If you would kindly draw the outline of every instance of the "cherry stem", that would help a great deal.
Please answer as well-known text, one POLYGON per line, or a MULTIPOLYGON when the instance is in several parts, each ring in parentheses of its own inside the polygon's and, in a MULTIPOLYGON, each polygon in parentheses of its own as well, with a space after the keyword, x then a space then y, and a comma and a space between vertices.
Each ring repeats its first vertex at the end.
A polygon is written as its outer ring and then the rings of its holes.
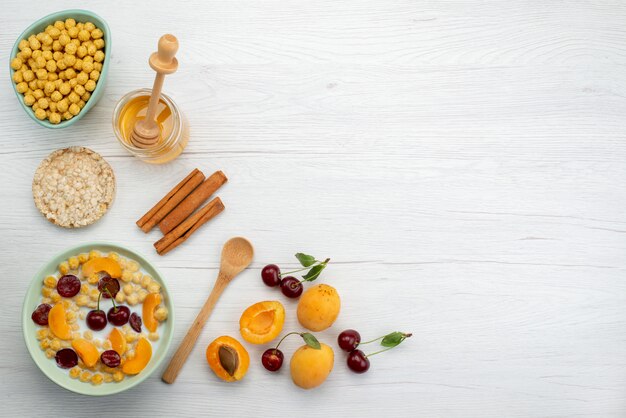
MULTIPOLYGON (((105 291, 110 297, 113 304, 114 310, 114 312, 117 312, 117 308, 118 309, 115 303, 114 297, 113 296, 109 290, 109 289, 105 287, 105 291)), ((102 295, 102 292, 101 293, 102 295)))
POLYGON ((375 339, 368 341, 364 342, 360 342, 358 345, 368 344, 382 339, 386 336, 382 336, 380 337, 379 337, 375 339))
POLYGON ((100 310, 99 306, 100 300, 102 293, 103 292, 100 292, 98 297, 97 304, 97 308, 98 312, 100 310))
POLYGON ((326 265, 330 260, 330 258, 327 258, 326 260, 322 262, 316 259, 314 264, 307 267, 303 267, 303 268, 287 272, 283 273, 279 273, 279 277, 281 277, 281 278, 285 275, 287 275, 301 271, 309 269, 316 266, 317 265, 322 264, 326 265))
POLYGON ((395 347, 391 347, 372 353, 365 356, 366 357, 368 357, 381 353, 392 349, 396 347, 394 346, 395 347))
POLYGON ((291 332, 282 337, 282 338, 278 343, 274 349, 275 350, 277 350, 279 346, 283 341, 284 339, 290 335, 298 334, 298 335, 302 336, 302 333, 296 332, 291 332))

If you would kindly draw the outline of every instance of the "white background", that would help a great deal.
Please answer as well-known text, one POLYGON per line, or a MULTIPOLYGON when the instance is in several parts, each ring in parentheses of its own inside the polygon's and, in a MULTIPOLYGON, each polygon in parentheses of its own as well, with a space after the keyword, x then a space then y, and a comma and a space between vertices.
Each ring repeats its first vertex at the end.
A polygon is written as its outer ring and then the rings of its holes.
MULTIPOLYGON (((202 1, 136 2, 3 1, 0 17, 0 65, 4 74, 0 89, 0 264, 2 268, 0 323, 0 393, 3 416, 226 416, 621 417, 626 416, 626 122, 626 7, 622 1, 577 1, 265 0, 202 1), (254 264, 225 291, 177 382, 168 387, 157 373, 136 388, 113 398, 95 399, 69 393, 48 381, 32 362, 23 343, 20 324, 21 302, 31 278, 44 262, 68 246, 92 240, 108 240, 127 245, 144 254, 165 273, 178 312, 173 347, 179 343, 214 282, 222 242, 235 234, 249 237, 257 249, 254 264), (334 260, 319 281, 335 285, 342 298, 342 312, 334 327, 318 336, 331 345, 340 330, 353 326, 367 339, 395 330, 412 331, 416 336, 393 351, 372 358, 372 369, 362 376, 348 372, 342 352, 336 352, 335 368, 324 385, 308 393, 293 387, 287 369, 274 376, 260 366, 261 347, 247 345, 253 361, 244 381, 230 385, 217 380, 204 361, 205 345, 222 333, 239 337, 237 321, 244 308, 256 301, 275 298, 284 302, 288 313, 285 331, 298 329, 294 304, 261 283, 259 271, 269 261, 291 269, 297 250, 334 260), (83 120, 66 130, 45 130, 29 119, 17 103, 8 78, 8 52, 21 31, 34 20, 55 11, 78 6, 91 9, 108 20, 114 41, 105 96, 83 120), (126 153, 115 141, 110 120, 115 102, 130 89, 151 86, 153 75, 146 62, 160 35, 170 31, 180 39, 180 70, 166 79, 164 89, 186 111, 192 137, 184 156, 165 166, 148 166, 126 153), (109 160, 117 176, 117 198, 109 213, 93 227, 68 231, 52 226, 37 212, 31 197, 31 180, 38 163, 51 151, 71 145, 89 146, 109 160), (158 257, 152 247, 159 234, 144 235, 133 223, 195 166, 208 173, 221 168, 231 180, 219 193, 227 210, 168 256, 158 257)), ((284 346, 288 358, 299 343, 293 338, 284 346)))

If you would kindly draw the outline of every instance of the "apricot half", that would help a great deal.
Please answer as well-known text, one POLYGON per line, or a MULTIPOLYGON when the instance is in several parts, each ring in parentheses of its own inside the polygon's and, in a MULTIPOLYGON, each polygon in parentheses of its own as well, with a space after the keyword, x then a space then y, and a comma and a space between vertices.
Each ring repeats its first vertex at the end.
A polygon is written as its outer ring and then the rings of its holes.
POLYGON ((70 324, 67 323, 66 312, 63 303, 58 303, 53 306, 49 312, 48 317, 48 322, 50 330, 56 337, 64 340, 68 340, 72 338, 72 330, 70 324))
POLYGON ((112 345, 112 349, 116 351, 120 356, 123 355, 126 350, 127 344, 126 339, 123 333, 118 330, 117 328, 113 328, 113 329, 109 335, 108 338, 112 345))
POLYGON ((103 271, 109 274, 113 278, 121 278, 122 270, 118 262, 110 258, 106 257, 96 257, 89 260, 83 264, 82 269, 82 273, 84 277, 88 277, 92 275, 103 271))
POLYGON ((306 345, 300 347, 293 355, 290 362, 290 369, 293 382, 298 386, 304 389, 312 389, 322 384, 326 379, 332 370, 334 363, 334 353, 331 347, 325 344, 321 343, 321 349, 316 349, 306 345))
POLYGON ((152 347, 149 341, 144 338, 140 338, 137 343, 135 356, 131 359, 126 361, 123 365, 122 370, 125 374, 134 375, 140 373, 146 366, 150 360, 152 355, 152 347))
POLYGON ((207 346, 206 353, 206 358, 210 367, 219 378, 227 382, 231 382, 241 380, 245 375, 249 366, 249 355, 245 348, 235 339, 229 336, 220 336, 207 346))
POLYGON ((279 335, 283 328, 285 317, 285 311, 283 305, 277 301, 263 301, 255 304, 247 308, 242 314, 240 320, 240 331, 242 336, 247 342, 255 344, 264 344, 274 339, 279 335))
POLYGON ((334 322, 338 316, 340 311, 340 299, 336 289, 331 286, 324 284, 319 284, 311 287, 303 293, 299 301, 297 309, 297 316, 298 320, 303 327, 316 332, 324 330, 330 327, 334 322))
POLYGON ((79 338, 72 341, 72 346, 87 367, 93 367, 97 362, 100 356, 99 352, 96 346, 92 343, 85 339, 79 338))
POLYGON ((143 323, 149 331, 154 332, 157 330, 158 322, 154 315, 156 307, 161 303, 161 298, 160 294, 156 293, 149 293, 146 297, 143 303, 142 312, 143 319, 143 323))

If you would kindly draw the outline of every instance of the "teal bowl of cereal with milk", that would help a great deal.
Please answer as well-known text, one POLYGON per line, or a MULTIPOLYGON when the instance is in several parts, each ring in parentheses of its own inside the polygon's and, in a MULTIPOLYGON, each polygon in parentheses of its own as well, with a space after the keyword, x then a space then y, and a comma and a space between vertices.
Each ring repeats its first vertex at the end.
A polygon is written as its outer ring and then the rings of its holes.
POLYGON ((111 51, 111 39, 109 27, 103 19, 93 12, 75 9, 57 12, 39 19, 23 31, 14 44, 9 61, 12 84, 20 104, 29 117, 42 126, 49 128, 63 128, 71 125, 83 117, 102 97, 109 65, 109 58, 111 51))
POLYGON ((85 395, 100 396, 118 393, 135 386, 149 377, 159 366, 165 357, 173 335, 174 313, 171 298, 162 275, 143 256, 123 246, 95 241, 65 250, 45 264, 32 280, 24 301, 22 312, 23 333, 27 349, 40 370, 53 382, 68 390, 85 395))

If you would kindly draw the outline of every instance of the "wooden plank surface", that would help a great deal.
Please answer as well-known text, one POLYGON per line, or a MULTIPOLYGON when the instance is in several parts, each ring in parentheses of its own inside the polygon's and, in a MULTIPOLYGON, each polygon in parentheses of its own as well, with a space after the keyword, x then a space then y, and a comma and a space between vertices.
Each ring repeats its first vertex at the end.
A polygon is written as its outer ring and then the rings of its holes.
MULTIPOLYGON (((542 1, 299 0, 150 2, 98 1, 83 5, 63 0, 52 3, 6 0, 0 15, 0 67, 6 69, 0 95, 0 232, 0 263, 3 267, 0 352, 2 416, 225 416, 626 417, 626 211, 626 71, 626 4, 621 1, 542 1), (164 385, 156 374, 136 388, 112 398, 94 399, 68 393, 45 379, 25 350, 20 323, 22 299, 33 274, 47 259, 68 246, 91 240, 118 241, 144 254, 167 274, 177 312, 176 346, 205 299, 216 274, 221 243, 233 235, 246 235, 256 245, 256 262, 224 294, 175 386, 164 385), (395 350, 372 358, 372 369, 363 376, 348 372, 343 353, 336 351, 335 369, 324 386, 308 393, 293 387, 286 368, 277 376, 262 370, 259 356, 266 347, 247 345, 252 359, 249 375, 239 384, 222 384, 209 370, 204 359, 204 347, 217 335, 238 336, 238 318, 245 306, 262 299, 282 299, 288 312, 285 330, 296 330, 295 305, 261 283, 258 271, 269 262, 293 268, 297 250, 333 259, 320 281, 335 285, 342 298, 342 312, 335 326, 319 336, 332 345, 340 329, 356 328, 368 339, 396 329, 412 331, 416 336, 395 350), (113 33, 113 54, 104 98, 84 119, 69 129, 53 131, 36 126, 18 106, 6 74, 9 51, 20 32, 35 19, 51 12, 78 6, 91 9, 106 19, 113 33), (114 139, 110 120, 115 103, 128 90, 152 85, 146 59, 165 31, 180 37, 180 71, 166 79, 164 89, 185 110, 193 138, 182 157, 165 166, 150 166, 125 153, 114 139), (112 210, 97 225, 68 232, 45 222, 33 205, 30 186, 36 166, 51 150, 81 144, 101 153, 114 168, 119 186, 112 210), (158 234, 144 235, 133 223, 192 167, 226 172, 230 182, 219 192, 227 210, 168 256, 158 257, 151 246, 158 234)), ((285 342, 287 357, 299 345, 294 340, 285 342)))

